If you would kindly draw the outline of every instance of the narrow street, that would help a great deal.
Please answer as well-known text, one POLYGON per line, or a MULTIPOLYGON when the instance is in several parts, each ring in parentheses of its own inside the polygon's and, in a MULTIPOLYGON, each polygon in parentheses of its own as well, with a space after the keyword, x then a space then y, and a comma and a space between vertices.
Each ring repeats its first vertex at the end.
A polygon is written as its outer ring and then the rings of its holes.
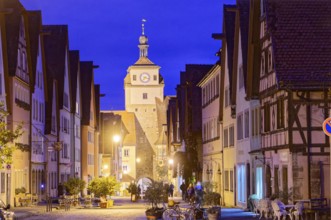
MULTIPOLYGON (((107 209, 101 209, 97 207, 89 208, 80 207, 76 207, 72 208, 68 211, 54 209, 54 212, 45 212, 46 209, 45 206, 41 205, 30 207, 17 207, 12 210, 15 211, 16 220, 22 219, 31 220, 71 220, 75 219, 86 220, 100 220, 104 219, 119 220, 125 220, 129 219, 136 220, 146 220, 145 211, 148 206, 144 201, 139 201, 133 204, 128 197, 114 197, 115 203, 114 207, 107 209)), ((249 212, 244 212, 240 209, 232 208, 224 208, 223 206, 222 210, 221 219, 235 220, 244 219, 249 220, 254 219, 254 215, 249 212)), ((187 203, 181 203, 181 207, 187 207, 187 203)), ((174 201, 180 201, 180 198, 176 197, 174 201)))

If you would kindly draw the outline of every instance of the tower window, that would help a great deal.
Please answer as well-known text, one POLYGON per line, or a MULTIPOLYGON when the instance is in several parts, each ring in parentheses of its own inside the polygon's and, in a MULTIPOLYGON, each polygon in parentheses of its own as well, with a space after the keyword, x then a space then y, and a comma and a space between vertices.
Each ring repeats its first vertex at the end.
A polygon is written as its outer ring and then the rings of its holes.
POLYGON ((154 82, 155 81, 157 81, 157 75, 153 75, 154 82))
POLYGON ((147 93, 143 93, 143 99, 147 99, 148 97, 147 93))
POLYGON ((136 81, 136 75, 133 75, 133 81, 136 81))

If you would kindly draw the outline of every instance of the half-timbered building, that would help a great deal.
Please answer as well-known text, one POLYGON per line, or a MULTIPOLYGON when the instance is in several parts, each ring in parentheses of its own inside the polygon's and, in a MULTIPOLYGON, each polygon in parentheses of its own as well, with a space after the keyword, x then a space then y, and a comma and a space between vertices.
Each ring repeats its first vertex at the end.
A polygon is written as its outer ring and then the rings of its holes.
POLYGON ((322 132, 322 122, 327 118, 330 99, 328 95, 328 90, 331 85, 330 75, 331 65, 331 30, 330 26, 331 14, 331 4, 327 0, 305 1, 292 1, 262 0, 260 4, 260 48, 261 52, 259 82, 259 91, 261 106, 261 149, 265 166, 264 180, 265 186, 264 196, 269 197, 280 192, 293 193, 293 199, 329 197, 330 187, 330 171, 329 138, 322 132))

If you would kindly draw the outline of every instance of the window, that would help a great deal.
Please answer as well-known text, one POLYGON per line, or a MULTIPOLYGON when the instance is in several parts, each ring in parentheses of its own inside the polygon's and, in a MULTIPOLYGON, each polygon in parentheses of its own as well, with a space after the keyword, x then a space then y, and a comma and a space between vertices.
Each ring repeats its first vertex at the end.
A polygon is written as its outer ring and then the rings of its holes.
POLYGON ((75 135, 76 137, 80 137, 80 126, 79 125, 75 125, 75 135))
POLYGON ((93 143, 93 136, 92 132, 88 131, 88 142, 93 143))
POLYGON ((156 81, 157 81, 157 75, 153 75, 153 80, 156 81))
POLYGON ((5 188, 5 173, 2 172, 1 175, 1 193, 5 193, 6 189, 5 188))
POLYGON ((243 164, 239 164, 241 165, 238 165, 237 179, 238 185, 238 201, 242 202, 246 202, 246 174, 245 165, 243 164))
POLYGON ((122 168, 124 172, 127 172, 128 170, 128 166, 127 165, 123 165, 123 168, 122 168))
POLYGON ((244 76, 243 72, 243 68, 242 64, 239 68, 239 89, 242 89, 244 86, 244 76))
POLYGON ((225 130, 224 128, 223 135, 224 135, 223 140, 223 147, 228 147, 229 146, 228 139, 228 128, 226 128, 225 130))
POLYGON ((22 53, 22 68, 25 72, 27 68, 26 67, 26 55, 24 51, 22 53))
POLYGON ((262 77, 265 73, 265 55, 266 54, 262 53, 261 60, 261 75, 262 77))
POLYGON ((62 154, 62 158, 69 158, 68 153, 68 147, 67 143, 64 143, 63 145, 62 154))
POLYGON ((230 104, 230 97, 229 88, 226 88, 225 91, 224 103, 225 107, 228 107, 230 104))
POLYGON ((75 149, 75 160, 76 162, 80 162, 81 155, 81 151, 79 149, 75 149))
POLYGON ((252 136, 256 136, 259 135, 260 131, 260 117, 259 108, 254 108, 256 109, 252 109, 251 114, 252 120, 251 118, 252 122, 252 128, 251 126, 252 132, 252 136))
POLYGON ((79 114, 79 104, 76 100, 76 104, 75 111, 76 109, 76 114, 79 114))
POLYGON ((270 130, 270 105, 269 103, 265 103, 264 110, 264 132, 269 132, 270 130))
POLYGON ((67 93, 65 92, 64 91, 64 96, 63 105, 68 108, 69 106, 69 98, 67 93))
POLYGON ((277 100, 277 127, 278 129, 283 128, 285 127, 284 122, 285 121, 284 118, 285 118, 284 111, 284 100, 285 99, 281 98, 277 100))
POLYGON ((147 93, 143 93, 143 99, 147 99, 148 98, 147 93))
POLYGON ((234 179, 233 176, 234 178, 233 174, 234 174, 233 170, 230 170, 230 191, 233 192, 234 188, 234 179))
POLYGON ((229 131, 229 146, 234 146, 234 126, 232 126, 234 125, 230 126, 229 131))
POLYGON ((17 61, 17 66, 20 67, 21 67, 21 62, 22 64, 21 57, 21 52, 20 48, 18 48, 17 61))
POLYGON ((92 154, 88 154, 88 165, 94 165, 94 155, 92 154))
POLYGON ((237 140, 239 140, 243 139, 243 114, 239 114, 241 115, 238 115, 237 120, 237 140))
POLYGON ((69 133, 69 121, 66 117, 62 117, 62 131, 65 133, 69 133))
POLYGON ((249 112, 247 109, 244 114, 245 116, 244 121, 245 119, 245 125, 244 132, 245 134, 244 133, 245 136, 243 137, 248 138, 249 136, 249 112))
POLYGON ((272 69, 273 70, 272 54, 272 52, 271 47, 269 47, 268 54, 268 67, 269 73, 272 69))
POLYGON ((229 191, 229 171, 227 170, 225 170, 224 175, 224 180, 225 178, 224 185, 224 189, 227 191, 229 191))
POLYGON ((129 157, 129 149, 124 149, 124 157, 129 157))
POLYGON ((137 80, 137 76, 135 75, 133 75, 133 81, 136 81, 137 80))
POLYGON ((263 193, 263 181, 262 177, 263 179, 262 172, 262 167, 257 167, 256 170, 256 186, 255 184, 256 193, 254 194, 257 194, 258 199, 262 199, 263 193))

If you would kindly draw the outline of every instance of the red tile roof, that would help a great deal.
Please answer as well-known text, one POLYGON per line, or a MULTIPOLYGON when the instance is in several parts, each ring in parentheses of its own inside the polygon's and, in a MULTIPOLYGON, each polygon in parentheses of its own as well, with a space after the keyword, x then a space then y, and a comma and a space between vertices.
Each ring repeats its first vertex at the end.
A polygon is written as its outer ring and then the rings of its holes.
POLYGON ((267 29, 270 33, 272 37, 275 68, 278 81, 282 85, 295 88, 305 88, 320 87, 322 84, 331 86, 331 0, 266 0, 266 7, 267 29))

